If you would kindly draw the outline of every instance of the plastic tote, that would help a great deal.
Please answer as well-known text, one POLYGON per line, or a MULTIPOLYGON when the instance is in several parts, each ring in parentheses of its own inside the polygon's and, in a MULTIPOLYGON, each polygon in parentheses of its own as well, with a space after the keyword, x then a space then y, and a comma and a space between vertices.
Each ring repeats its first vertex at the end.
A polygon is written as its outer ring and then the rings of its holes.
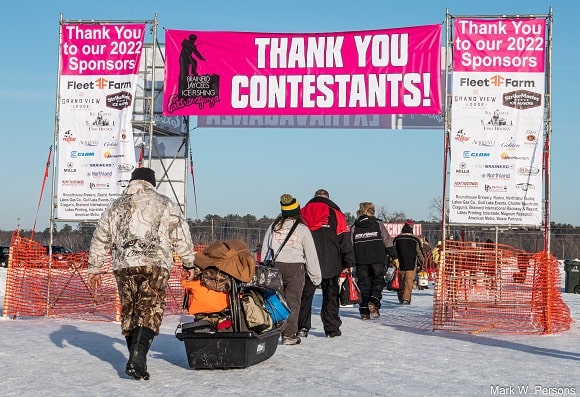
POLYGON ((193 369, 222 369, 245 368, 263 361, 271 357, 276 351, 281 332, 285 329, 286 322, 282 321, 279 326, 260 334, 247 330, 239 298, 239 283, 232 279, 232 288, 229 294, 232 326, 232 332, 222 332, 216 331, 202 321, 192 321, 196 318, 189 316, 184 316, 177 328, 175 334, 178 339, 184 342, 189 367, 193 369))
POLYGON ((189 366, 193 369, 222 369, 245 368, 266 360, 272 356, 276 351, 281 332, 278 327, 259 335, 251 331, 243 332, 195 332, 196 328, 189 328, 189 323, 183 323, 176 333, 176 337, 184 342, 189 366))

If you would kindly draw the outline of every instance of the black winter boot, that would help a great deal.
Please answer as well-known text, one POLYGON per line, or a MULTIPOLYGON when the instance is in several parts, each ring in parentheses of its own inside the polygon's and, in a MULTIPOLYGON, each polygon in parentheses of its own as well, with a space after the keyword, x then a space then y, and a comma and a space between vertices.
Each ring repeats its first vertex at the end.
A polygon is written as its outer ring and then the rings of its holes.
POLYGON ((125 336, 127 347, 130 353, 132 341, 133 335, 133 329, 129 334, 125 336))
POLYGON ((155 335, 153 330, 146 327, 139 326, 134 328, 132 335, 131 345, 129 349, 129 359, 126 366, 126 374, 132 377, 136 380, 144 379, 149 381, 150 375, 147 371, 146 358, 147 353, 155 335))

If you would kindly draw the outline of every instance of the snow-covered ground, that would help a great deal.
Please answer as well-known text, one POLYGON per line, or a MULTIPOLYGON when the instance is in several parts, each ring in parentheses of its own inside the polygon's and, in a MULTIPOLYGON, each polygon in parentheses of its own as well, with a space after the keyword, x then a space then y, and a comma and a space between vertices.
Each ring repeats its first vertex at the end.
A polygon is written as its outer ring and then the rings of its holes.
MULTIPOLYGON (((245 369, 225 370, 193 370, 189 368, 184 344, 174 336, 180 316, 165 317, 159 337, 154 340, 147 360, 152 379, 148 381, 133 381, 123 373, 128 354, 118 323, 47 319, 13 320, 3 317, 0 321, 0 396, 302 396, 476 396, 509 395, 554 396, 580 395, 580 295, 562 293, 575 321, 567 332, 547 336, 472 334, 431 331, 432 289, 422 291, 414 291, 412 306, 399 306, 394 293, 385 291, 380 319, 362 322, 359 318, 357 308, 341 308, 342 336, 337 338, 325 338, 319 317, 320 295, 315 296, 312 333, 298 346, 278 346, 276 353, 267 360, 245 369)), ((0 269, 0 302, 3 306, 6 269, 0 269)))

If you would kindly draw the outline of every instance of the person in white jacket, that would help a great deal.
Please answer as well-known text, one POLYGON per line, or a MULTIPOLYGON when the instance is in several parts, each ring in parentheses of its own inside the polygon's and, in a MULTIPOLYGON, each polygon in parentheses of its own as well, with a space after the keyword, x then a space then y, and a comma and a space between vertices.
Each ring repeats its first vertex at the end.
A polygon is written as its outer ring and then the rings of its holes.
POLYGON ((302 291, 304 286, 306 272, 314 285, 320 284, 322 280, 321 272, 316 249, 310 230, 303 222, 300 211, 300 206, 297 200, 289 194, 283 194, 280 199, 281 213, 270 226, 267 230, 262 244, 261 259, 275 259, 275 267, 279 269, 282 276, 284 297, 291 311, 286 327, 282 334, 282 345, 295 345, 301 342, 300 337, 296 335, 298 328, 298 317, 300 309, 302 291), (280 248, 291 231, 292 232, 284 245, 280 248), (294 230, 291 229, 296 225, 294 230))

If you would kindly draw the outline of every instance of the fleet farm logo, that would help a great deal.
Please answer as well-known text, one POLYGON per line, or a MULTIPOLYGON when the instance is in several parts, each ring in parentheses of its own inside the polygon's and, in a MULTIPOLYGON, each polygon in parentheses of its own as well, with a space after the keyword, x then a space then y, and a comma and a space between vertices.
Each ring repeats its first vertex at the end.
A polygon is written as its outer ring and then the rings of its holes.
MULTIPOLYGON (((130 81, 121 82, 100 77, 93 81, 87 82, 80 82, 72 80, 67 82, 67 90, 80 90, 84 91, 93 90, 130 90, 132 86, 130 81)), ((95 101, 95 99, 91 99, 91 101, 95 101)))
POLYGON ((468 77, 464 77, 460 78, 459 82, 460 86, 465 87, 471 87, 476 88, 480 87, 503 88, 535 88, 536 82, 535 80, 524 80, 508 78, 498 74, 484 78, 480 79, 476 79, 468 77))

